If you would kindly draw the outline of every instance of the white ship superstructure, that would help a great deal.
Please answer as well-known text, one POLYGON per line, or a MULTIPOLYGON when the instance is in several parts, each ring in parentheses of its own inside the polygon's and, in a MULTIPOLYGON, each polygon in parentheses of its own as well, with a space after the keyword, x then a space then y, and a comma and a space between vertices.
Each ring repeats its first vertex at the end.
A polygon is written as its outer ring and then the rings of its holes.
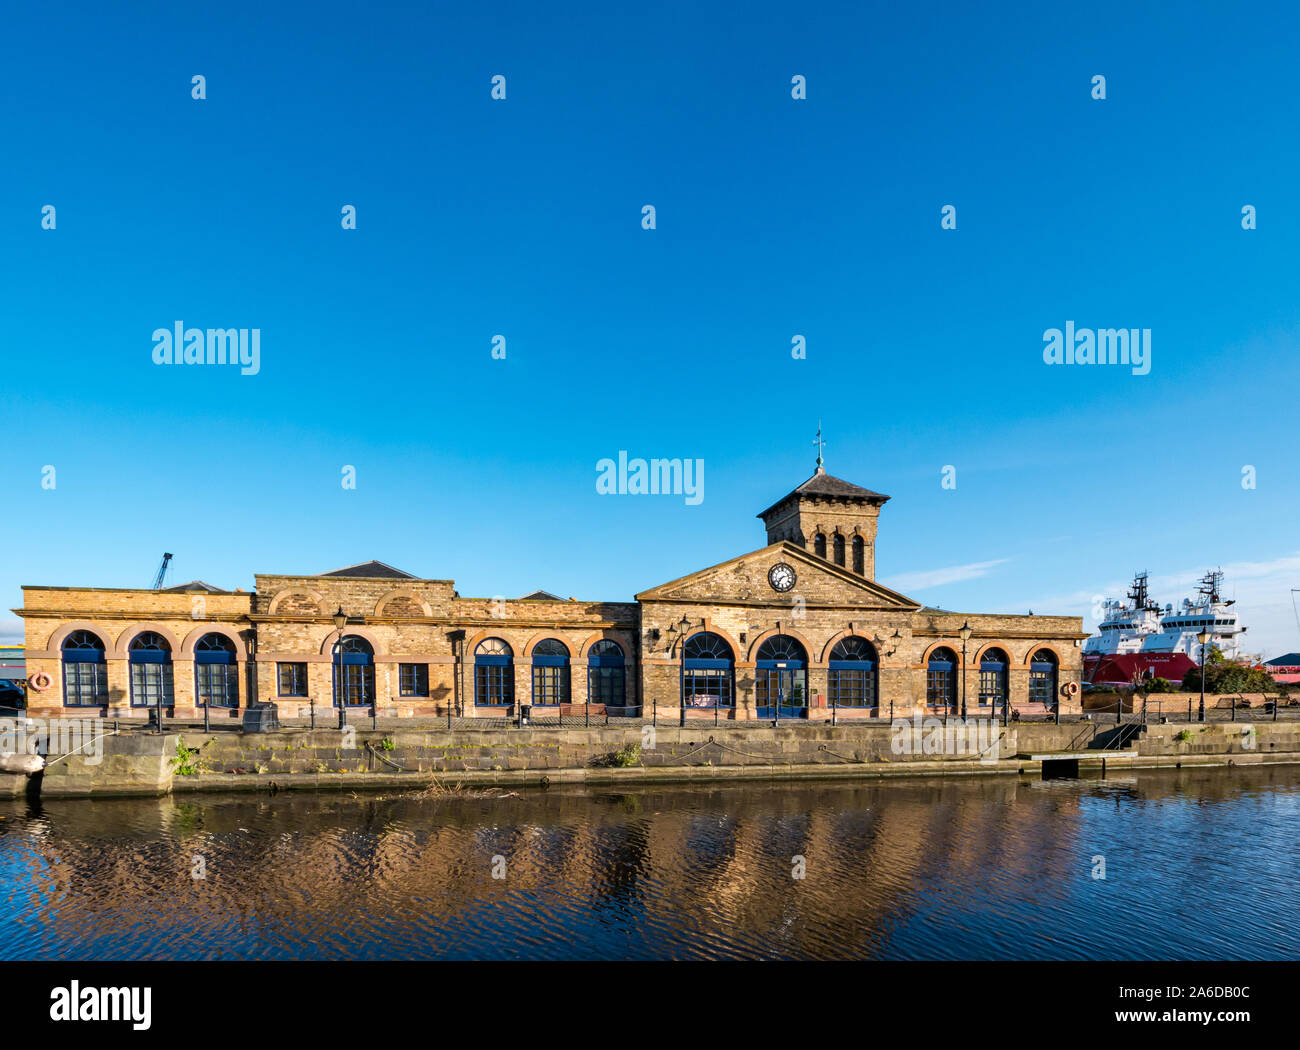
POLYGON ((1212 636, 1206 646, 1216 647, 1226 659, 1237 659, 1240 655, 1240 636, 1248 629, 1241 625, 1233 607, 1235 600, 1221 598, 1222 571, 1209 572, 1201 579, 1195 597, 1183 599, 1180 609, 1167 604, 1160 622, 1160 632, 1146 639, 1142 651, 1157 653, 1182 653, 1199 662, 1201 649, 1198 634, 1206 630, 1212 636))
POLYGON ((1083 647, 1084 657, 1136 653, 1141 652, 1147 639, 1161 630, 1159 607, 1150 599, 1148 589, 1148 573, 1142 572, 1136 575, 1132 586, 1127 594, 1128 602, 1117 599, 1104 601, 1097 633, 1087 639, 1083 647))

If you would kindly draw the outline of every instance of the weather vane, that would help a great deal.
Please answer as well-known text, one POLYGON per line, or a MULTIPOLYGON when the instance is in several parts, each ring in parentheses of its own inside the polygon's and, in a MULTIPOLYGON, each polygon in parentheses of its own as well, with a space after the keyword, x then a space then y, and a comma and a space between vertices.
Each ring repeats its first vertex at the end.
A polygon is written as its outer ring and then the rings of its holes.
POLYGON ((823 452, 825 443, 822 437, 821 421, 819 420, 816 438, 814 444, 818 449, 818 455, 816 465, 819 472, 823 470, 823 452))

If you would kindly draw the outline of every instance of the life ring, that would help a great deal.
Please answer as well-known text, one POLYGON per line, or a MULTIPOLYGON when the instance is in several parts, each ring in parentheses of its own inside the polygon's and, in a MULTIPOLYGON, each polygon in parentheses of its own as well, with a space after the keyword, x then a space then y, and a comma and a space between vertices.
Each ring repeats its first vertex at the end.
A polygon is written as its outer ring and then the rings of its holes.
POLYGON ((32 689, 38 692, 43 692, 49 689, 52 683, 52 679, 47 672, 39 671, 29 676, 28 683, 32 689))
POLYGON ((1067 695, 1071 696, 1076 695, 1079 691, 1079 685, 1075 682, 1070 682, 1062 685, 1062 692, 1067 695))

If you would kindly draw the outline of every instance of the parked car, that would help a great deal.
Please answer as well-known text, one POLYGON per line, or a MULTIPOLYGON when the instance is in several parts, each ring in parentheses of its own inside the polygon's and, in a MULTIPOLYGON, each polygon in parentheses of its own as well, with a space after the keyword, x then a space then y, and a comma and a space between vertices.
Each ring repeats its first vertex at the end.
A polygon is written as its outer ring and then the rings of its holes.
POLYGON ((0 679, 0 716, 11 710, 22 710, 26 708, 26 691, 22 683, 7 679, 0 679))

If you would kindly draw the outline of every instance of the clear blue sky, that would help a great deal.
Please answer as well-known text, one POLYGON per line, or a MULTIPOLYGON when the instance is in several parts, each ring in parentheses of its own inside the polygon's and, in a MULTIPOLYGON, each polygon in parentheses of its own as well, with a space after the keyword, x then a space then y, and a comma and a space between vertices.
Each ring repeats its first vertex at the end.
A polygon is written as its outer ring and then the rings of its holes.
POLYGON ((965 610, 1090 613, 1091 599, 1149 568, 1161 601, 1178 601, 1188 576, 1222 563, 1258 649, 1300 648, 1288 590, 1300 586, 1296 475, 1297 305, 1297 13, 1291 5, 913 5, 693 3, 369 6, 360 4, 56 5, 10 10, 0 48, 5 453, 0 590, 6 610, 21 603, 20 584, 148 586, 164 549, 175 553, 172 577, 251 588, 254 572, 316 572, 371 558, 456 583, 462 595, 516 595, 535 589, 614 600, 763 544, 755 514, 812 473, 817 419, 824 421, 829 472, 893 496, 882 515, 877 574, 924 602, 965 610), (175 323, 261 329, 261 372, 153 364, 151 332, 175 323), (704 460, 705 501, 596 494, 596 461, 619 453, 704 460), (1043 331, 1065 325, 1152 329, 1153 369, 1044 365, 1043 331), (943 205, 957 206, 957 231, 939 229, 943 205), (342 205, 358 208, 358 229, 340 229, 342 205), (507 77, 507 100, 490 99, 492 75, 507 77), (792 75, 807 76, 807 100, 790 98, 792 75), (490 359, 493 335, 507 337, 507 360, 490 359), (793 335, 807 336, 807 360, 790 358, 793 335), (1245 204, 1258 208, 1258 230, 1240 228, 1245 204), (1091 99, 1093 75, 1107 76, 1107 100, 1091 99), (191 99, 192 75, 206 76, 207 100, 191 99), (640 228, 644 204, 657 208, 657 230, 640 228), (57 207, 57 229, 40 229, 45 204, 57 207), (343 465, 356 467, 357 489, 341 488, 343 465), (939 485, 947 464, 958 468, 955 491, 939 485), (57 468, 57 488, 41 489, 43 466, 57 468), (1241 488, 1243 465, 1257 469, 1256 489, 1241 488))

